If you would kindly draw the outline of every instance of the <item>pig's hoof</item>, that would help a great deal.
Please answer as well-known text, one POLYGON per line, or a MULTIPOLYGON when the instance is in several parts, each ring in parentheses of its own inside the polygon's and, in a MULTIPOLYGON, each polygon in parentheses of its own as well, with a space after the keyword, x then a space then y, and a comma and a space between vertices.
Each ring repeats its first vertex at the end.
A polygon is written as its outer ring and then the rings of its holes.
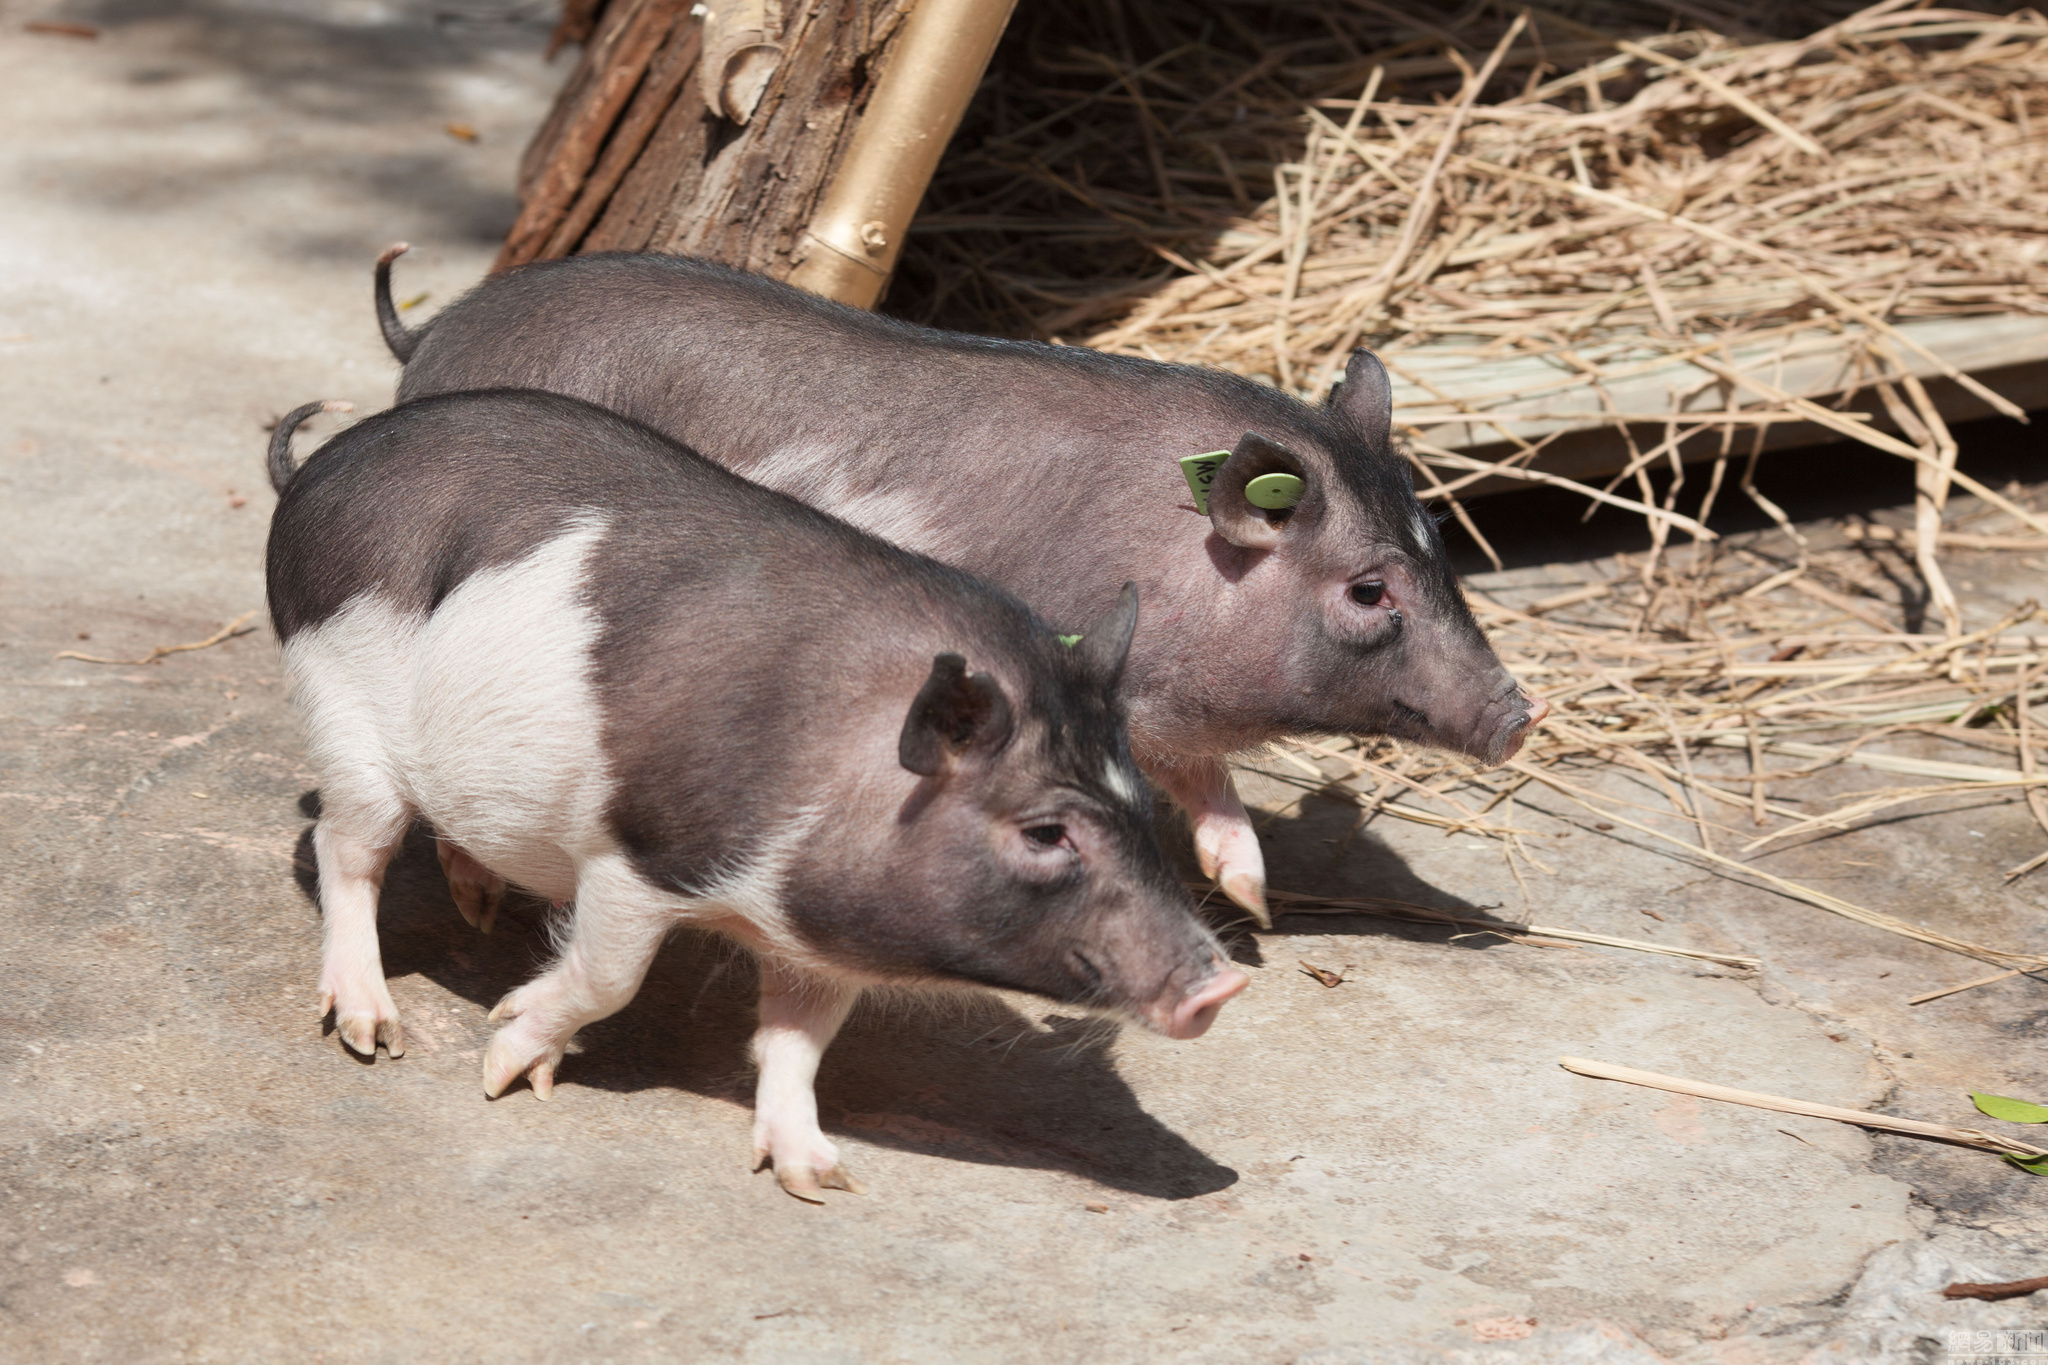
POLYGON ((1230 900, 1248 912, 1261 928, 1270 929, 1272 925, 1265 894, 1265 882, 1262 873, 1247 870, 1232 870, 1225 873, 1221 880, 1221 887, 1230 900))
POLYGON ((808 1203, 823 1204, 822 1189, 836 1189, 855 1194, 866 1194, 865 1186, 848 1172, 842 1163, 836 1162, 821 1171, 811 1166, 774 1164, 775 1174, 780 1185, 787 1193, 808 1203))
POLYGON ((563 1053, 562 1049, 534 1043, 522 1037, 515 1026, 501 1031, 493 1037, 484 1059, 484 1090, 489 1098, 498 1098, 514 1080, 525 1075, 537 1099, 544 1100, 552 1099, 555 1069, 563 1053))
POLYGON ((807 1202, 823 1204, 822 1189, 836 1189, 855 1194, 866 1194, 865 1187, 847 1171, 832 1143, 813 1127, 808 1134, 777 1142, 772 1133, 757 1130, 755 1148, 755 1170, 772 1165, 779 1184, 788 1193, 807 1202))
POLYGON ((336 1033, 350 1050, 363 1057, 374 1057, 378 1045, 382 1044, 390 1058, 403 1057, 405 1049, 404 1036, 397 1010, 385 990, 340 993, 333 989, 323 989, 321 996, 321 1018, 334 1013, 336 1033))

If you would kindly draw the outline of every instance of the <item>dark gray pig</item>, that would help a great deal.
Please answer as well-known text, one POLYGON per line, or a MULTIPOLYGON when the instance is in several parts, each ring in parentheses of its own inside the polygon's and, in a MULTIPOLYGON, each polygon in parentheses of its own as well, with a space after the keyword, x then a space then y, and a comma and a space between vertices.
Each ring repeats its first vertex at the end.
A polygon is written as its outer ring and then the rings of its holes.
POLYGON ((314 837, 325 931, 320 1003, 355 1052, 402 1054, 404 1037, 381 968, 375 917, 384 869, 415 817, 429 821, 476 894, 511 884, 574 907, 552 966, 496 1006, 483 1083, 494 1097, 522 1074, 545 1099, 570 1037, 632 999, 663 936, 680 923, 723 931, 761 962, 755 1153, 794 1195, 857 1188, 819 1128, 812 1083, 820 1057, 864 985, 1006 987, 1136 1020, 1176 1039, 1198 1036, 1247 978, 1226 962, 1160 853, 1115 696, 1138 610, 1129 589, 1072 649, 1013 598, 732 474, 633 421, 554 394, 498 392, 446 396, 397 407, 334 438, 294 472, 288 440, 318 403, 287 416, 271 444, 271 475, 281 494, 268 545, 268 600, 323 795, 314 837))
POLYGON ((486 386, 523 386, 574 395, 639 419, 751 478, 1009 589, 1050 620, 1071 628, 1103 611, 1125 581, 1136 581, 1147 607, 1123 685, 1137 761, 1191 813, 1200 865, 1236 901, 1264 921, 1264 861, 1223 758, 1288 734, 1385 734, 1501 763, 1547 710, 1504 670, 1468 611, 1434 523, 1415 498, 1408 466, 1390 450, 1391 386, 1375 356, 1356 350, 1330 403, 1318 409, 1234 375, 1071 348, 939 332, 831 303, 777 282, 696 260, 656 254, 595 255, 528 266, 487 280, 419 331, 406 330, 389 304, 392 248, 378 264, 377 302, 386 340, 405 366, 401 398, 486 386), (1229 449, 1200 514, 1178 462, 1183 456, 1229 449), (1270 473, 1294 474, 1306 487, 1291 509, 1254 506, 1246 485, 1270 473))

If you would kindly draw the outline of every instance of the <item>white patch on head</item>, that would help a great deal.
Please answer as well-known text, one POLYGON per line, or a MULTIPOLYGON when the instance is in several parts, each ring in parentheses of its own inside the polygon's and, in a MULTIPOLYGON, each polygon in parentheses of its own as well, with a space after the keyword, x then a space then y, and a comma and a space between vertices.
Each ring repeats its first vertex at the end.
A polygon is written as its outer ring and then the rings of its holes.
POLYGON ((1425 512, 1418 506, 1412 513, 1412 526, 1419 545, 1425 548, 1431 545, 1430 534, 1431 524, 1425 512))
POLYGON ((1139 803, 1138 794, 1124 766, 1113 757, 1105 761, 1104 778, 1107 787, 1125 804, 1135 807, 1139 803))

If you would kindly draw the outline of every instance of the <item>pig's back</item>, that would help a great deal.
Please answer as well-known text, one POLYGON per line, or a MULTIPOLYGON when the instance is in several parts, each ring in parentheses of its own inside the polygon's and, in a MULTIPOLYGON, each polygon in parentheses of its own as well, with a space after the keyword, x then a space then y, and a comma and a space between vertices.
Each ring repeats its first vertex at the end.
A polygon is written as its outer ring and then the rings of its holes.
POLYGON ((404 610, 427 614, 469 576, 525 557, 576 521, 596 519, 607 526, 600 562, 627 555, 631 563, 593 565, 594 591, 619 610, 632 611, 647 597, 689 589, 721 596, 783 594, 789 611, 831 620, 842 594, 873 602, 877 592, 846 594, 847 576, 890 583, 911 594, 937 588, 952 596, 976 594, 960 575, 860 532, 828 513, 747 480, 634 420, 575 399, 540 391, 450 393, 408 403, 343 432, 296 472, 273 517, 268 566, 280 639, 370 590, 404 610))
POLYGON ((856 762, 892 761, 902 707, 876 708, 874 691, 911 697, 936 651, 1013 655, 1043 629, 1019 605, 947 568, 884 544, 785 496, 751 484, 630 420, 554 394, 508 392, 446 395, 406 405, 346 431, 314 455, 286 489, 273 522, 269 560, 272 613, 301 706, 321 719, 308 733, 375 738, 320 765, 328 773, 363 763, 388 773, 398 793, 488 866, 538 892, 567 884, 569 860, 606 842, 661 851, 660 881, 700 882, 786 824, 819 778, 856 762))
POLYGON ((1254 415, 1266 432, 1320 440, 1315 411, 1280 393, 1226 373, 1073 347, 944 331, 840 304, 757 274, 690 257, 648 252, 598 254, 531 264, 484 281, 427 323, 399 382, 400 401, 473 388, 529 388, 576 397, 644 423, 722 464, 742 471, 802 440, 899 469, 934 456, 960 466, 997 454, 1022 465, 1055 463, 1063 447, 1121 448, 1135 437, 1171 442, 1182 425, 1236 427, 1254 415))
MULTIPOLYGON (((1169 601, 1166 584, 1203 579, 1207 522, 1193 515, 1178 457, 1233 446, 1250 428, 1286 442, 1321 444, 1320 419, 1302 403, 1234 376, 1067 347, 943 332, 833 303, 766 278, 703 261, 654 253, 611 253, 533 264, 486 281, 430 322, 401 380, 401 398, 478 386, 526 386, 576 396, 637 419, 747 476, 891 541, 1011 589, 1055 623, 1077 625, 1106 611, 1124 581, 1137 580, 1149 606, 1169 601)), ((1148 617, 1134 661, 1133 688, 1146 690, 1148 617)))

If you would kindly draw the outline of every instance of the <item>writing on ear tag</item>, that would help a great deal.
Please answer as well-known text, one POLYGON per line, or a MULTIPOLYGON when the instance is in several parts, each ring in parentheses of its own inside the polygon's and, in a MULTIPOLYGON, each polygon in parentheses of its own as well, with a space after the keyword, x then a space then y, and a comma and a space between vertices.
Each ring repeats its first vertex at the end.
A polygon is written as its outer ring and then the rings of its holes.
POLYGON ((1282 510, 1294 507, 1300 502, 1305 490, 1305 483, 1300 477, 1285 473, 1270 473, 1250 480, 1245 487, 1245 498, 1255 506, 1268 510, 1282 510))
POLYGON ((1063 634, 1055 636, 1061 644, 1069 648, 1075 647, 1084 638, 1079 634, 1063 634))
POLYGON ((1182 457, 1178 461, 1193 496, 1197 511, 1204 516, 1208 515, 1208 495, 1216 474, 1233 452, 1224 450, 1182 457))

